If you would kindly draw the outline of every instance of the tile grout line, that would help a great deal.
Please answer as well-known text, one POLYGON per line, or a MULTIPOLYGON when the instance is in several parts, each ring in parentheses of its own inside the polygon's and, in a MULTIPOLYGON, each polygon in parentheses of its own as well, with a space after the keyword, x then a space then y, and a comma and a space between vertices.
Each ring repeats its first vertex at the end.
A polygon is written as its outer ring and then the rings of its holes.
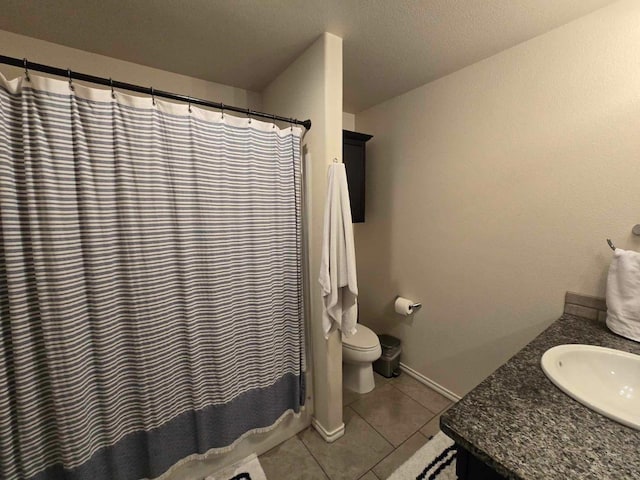
MULTIPOLYGON (((388 443, 393 447, 395 452, 396 447, 394 446, 392 442, 387 439, 382 432, 378 431, 375 426, 371 424, 361 415, 353 408, 349 407, 363 420, 372 428, 388 443)), ((386 383, 399 392, 409 398, 415 402, 420 406, 429 412, 433 413, 430 409, 426 407, 409 395, 391 384, 392 379, 388 379, 386 383)), ((422 433, 419 431, 438 415, 436 412, 432 417, 423 424, 398 446, 402 445, 405 441, 417 432, 422 433)), ((355 403, 360 400, 360 398, 351 403, 355 403)), ((392 453, 394 452, 390 452, 389 455, 392 453)))
MULTIPOLYGON (((423 437, 428 441, 430 439, 427 439, 425 435, 420 432, 419 428, 417 431, 412 434, 397 447, 391 452, 383 458, 370 469, 371 471, 390 456, 416 434, 420 434, 423 437)), ((373 472, 374 474, 375 476, 375 472, 373 472)))
MULTIPOLYGON (((353 412, 375 431, 388 445, 392 447, 392 451, 385 455, 381 460, 376 463, 368 470, 362 476, 366 475, 367 472, 370 471, 382 461, 394 452, 396 448, 385 436, 372 425, 354 409, 352 408, 353 412)), ((362 477, 357 477, 360 478, 362 477)), ((375 476, 375 472, 374 473, 375 476)))
MULTIPOLYGON (((419 431, 423 428, 430 422, 437 417, 440 413, 444 411, 448 406, 443 408, 440 412, 435 413, 429 408, 425 406, 416 399, 409 394, 401 390, 393 385, 390 385, 394 388, 414 401, 423 408, 430 412, 431 413, 433 413, 433 416, 418 428, 417 432, 419 432, 423 434, 419 431)), ((427 440, 429 440, 428 437, 427 440)))
POLYGON ((360 480, 365 477, 368 473, 372 473, 372 476, 373 474, 375 478, 379 480, 379 478, 370 468, 369 470, 359 477, 358 478, 357 480, 360 480))
MULTIPOLYGON (((312 458, 320 468, 326 477, 327 479, 332 480, 331 476, 328 474, 322 465, 317 458, 316 458, 311 450, 302 439, 298 437, 298 439, 302 444, 307 451, 311 456, 312 458)), ((310 426, 306 428, 314 428, 310 426)))
MULTIPOLYGON (((384 440, 392 449, 389 453, 382 458, 357 478, 360 479, 365 476, 370 472, 378 478, 376 474, 373 470, 393 454, 409 440, 415 435, 418 434, 427 442, 431 439, 421 432, 422 429, 439 415, 452 406, 456 402, 451 402, 436 413, 432 410, 424 405, 411 395, 394 385, 393 379, 385 379, 383 384, 375 388, 381 388, 387 383, 396 391, 415 402, 424 409, 433 414, 432 417, 414 431, 396 447, 388 438, 351 406, 361 400, 362 396, 354 399, 349 403, 343 406, 343 408, 350 408, 354 414, 358 417, 384 440)), ((297 440, 301 442, 304 448, 320 469, 328 480, 333 480, 308 445, 301 439, 300 434, 296 434, 297 440)))
MULTIPOLYGON (((438 415, 441 411, 449 407, 445 407, 439 412, 435 413, 428 407, 427 407, 420 402, 415 398, 410 395, 410 394, 405 392, 399 388, 389 382, 393 388, 394 388, 410 398, 427 410, 432 413, 434 413, 434 416, 433 418, 438 415)), ((424 386, 426 390, 428 387, 424 386)), ((454 402, 448 401, 452 404, 454 402)), ((434 392, 437 393, 439 392, 434 392)))
MULTIPOLYGON (((441 409, 437 412, 428 420, 424 424, 419 427, 417 431, 425 437, 428 442, 431 438, 425 436, 421 431, 425 426, 454 405, 454 404, 458 402, 449 401, 448 402, 449 404, 441 409)), ((391 383, 393 379, 389 379, 387 382, 389 385, 397 390, 401 393, 413 400, 428 411, 432 413, 434 412, 431 409, 425 406, 416 399, 409 394, 403 391, 391 383)), ((425 389, 429 389, 430 387, 424 386, 425 389)), ((376 428, 372 426, 372 428, 376 428)), ((381 435, 383 434, 379 432, 381 435)), ((386 439, 387 438, 383 436, 386 439)))
POLYGON ((384 436, 382 432, 378 431, 375 426, 370 423, 361 415, 354 409, 352 408, 355 414, 359 417, 377 433, 381 436, 383 440, 387 443, 395 450, 395 448, 393 444, 384 436))
MULTIPOLYGON (((373 429, 388 445, 392 447, 393 450, 379 461, 385 460, 383 459, 392 454, 395 450, 394 445, 380 432, 363 417, 354 409, 350 407, 353 412, 353 414, 357 416, 373 429)), ((329 480, 333 480, 332 478, 324 469, 313 453, 301 439, 300 440, 316 462, 318 464, 329 480)), ((356 478, 359 479, 365 475, 375 467, 379 462, 378 462, 366 471, 360 476, 356 478)), ((346 432, 346 425, 345 430, 346 432)))
MULTIPOLYGON (((452 402, 439 411, 435 413, 429 408, 425 406, 412 396, 394 385, 393 379, 385 379, 383 384, 389 384, 392 388, 413 401, 433 415, 425 423, 421 425, 396 447, 376 427, 369 422, 351 406, 361 400, 362 396, 356 398, 349 403, 343 406, 343 408, 350 408, 353 412, 376 432, 386 443, 392 447, 392 451, 386 455, 361 475, 358 479, 362 478, 370 471, 377 476, 372 470, 391 455, 412 437, 416 434, 420 435, 428 442, 430 439, 420 431, 424 427, 442 412, 451 406, 452 402)), ((308 447, 303 441, 302 443, 328 478, 332 480, 331 476, 327 473, 308 447)), ((380 384, 380 387, 376 386, 374 389, 384 386, 380 384)))

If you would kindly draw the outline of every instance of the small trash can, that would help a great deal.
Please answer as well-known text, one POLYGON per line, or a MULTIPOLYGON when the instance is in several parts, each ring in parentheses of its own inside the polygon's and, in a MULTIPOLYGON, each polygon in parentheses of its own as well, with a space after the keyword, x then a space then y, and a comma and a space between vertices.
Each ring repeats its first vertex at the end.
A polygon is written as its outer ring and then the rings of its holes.
POLYGON ((390 335, 382 334, 378 335, 382 350, 382 354, 380 358, 373 363, 373 367, 374 371, 387 378, 396 377, 400 375, 400 370, 401 340, 390 335))

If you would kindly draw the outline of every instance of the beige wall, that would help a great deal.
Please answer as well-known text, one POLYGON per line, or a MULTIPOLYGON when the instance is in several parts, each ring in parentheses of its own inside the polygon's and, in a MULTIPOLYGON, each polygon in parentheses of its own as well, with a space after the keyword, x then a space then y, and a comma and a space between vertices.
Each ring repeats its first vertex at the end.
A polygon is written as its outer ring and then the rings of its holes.
POLYGON ((350 113, 346 112, 343 112, 343 121, 342 119, 343 125, 343 129, 353 131, 355 131, 355 114, 350 113))
POLYGON ((307 287, 311 344, 313 353, 314 405, 314 424, 323 435, 333 437, 341 435, 344 427, 342 421, 342 399, 341 344, 337 333, 332 334, 327 342, 324 338, 321 327, 322 303, 318 281, 327 168, 333 158, 342 159, 342 39, 333 35, 325 33, 263 91, 263 107, 269 111, 276 111, 285 116, 312 119, 312 129, 304 136, 303 151, 309 154, 305 161, 305 179, 308 268, 307 287))
MULTIPOLYGON (((246 108, 261 110, 261 97, 259 93, 177 74, 100 55, 0 30, 1 54, 8 56, 27 59, 32 62, 39 63, 61 68, 67 68, 80 72, 144 86, 151 86, 158 89, 246 108)), ((14 78, 23 74, 23 69, 0 64, 0 71, 6 78, 14 78)), ((34 71, 34 75, 45 75, 34 71)))
POLYGON ((640 3, 632 0, 620 2, 356 115, 358 130, 375 136, 367 145, 367 221, 355 226, 362 322, 381 332, 393 333, 404 340, 403 363, 455 393, 465 394, 561 314, 565 290, 603 296, 610 252, 604 238, 611 237, 618 247, 640 249, 640 240, 630 234, 632 226, 640 221, 640 65, 637 54, 640 43, 640 3), (392 303, 397 293, 423 302, 424 308, 410 319, 393 314, 392 303))

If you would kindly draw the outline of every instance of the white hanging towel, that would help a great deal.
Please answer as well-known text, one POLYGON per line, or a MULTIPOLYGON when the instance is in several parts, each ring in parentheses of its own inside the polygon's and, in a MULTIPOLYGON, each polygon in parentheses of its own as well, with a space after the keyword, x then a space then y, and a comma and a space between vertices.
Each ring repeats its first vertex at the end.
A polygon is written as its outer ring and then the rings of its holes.
POLYGON ((326 339, 332 331, 339 329, 346 338, 356 333, 357 311, 357 300, 358 290, 357 286, 356 265, 352 221, 345 166, 341 163, 335 163, 329 166, 328 175, 328 189, 325 207, 323 241, 319 280, 321 286, 324 305, 323 320, 323 327, 326 339))
POLYGON ((627 251, 617 248, 614 252, 608 274, 606 291, 607 313, 606 324, 611 330, 619 335, 640 342, 640 253, 633 251, 627 251))

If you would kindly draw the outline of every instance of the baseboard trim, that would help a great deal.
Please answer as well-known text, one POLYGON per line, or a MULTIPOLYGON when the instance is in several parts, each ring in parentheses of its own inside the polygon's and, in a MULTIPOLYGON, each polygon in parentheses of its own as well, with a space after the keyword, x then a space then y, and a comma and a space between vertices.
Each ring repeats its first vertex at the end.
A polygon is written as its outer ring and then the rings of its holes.
POLYGON ((400 361, 400 367, 403 372, 415 379, 421 383, 432 389, 454 402, 458 402, 461 398, 460 396, 442 386, 436 382, 423 375, 400 361))
POLYGON ((344 422, 337 428, 332 431, 328 431, 319 423, 315 417, 311 419, 311 423, 314 428, 326 442, 331 443, 335 441, 344 435, 345 431, 345 427, 344 422))

